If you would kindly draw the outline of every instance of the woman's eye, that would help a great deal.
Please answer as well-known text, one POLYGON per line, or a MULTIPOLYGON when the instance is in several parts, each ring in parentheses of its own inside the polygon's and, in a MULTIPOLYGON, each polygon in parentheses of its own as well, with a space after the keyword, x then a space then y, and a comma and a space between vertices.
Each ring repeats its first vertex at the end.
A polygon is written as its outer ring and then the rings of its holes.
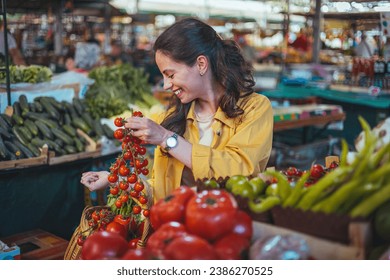
POLYGON ((171 79, 173 78, 174 74, 170 75, 169 74, 168 78, 171 79))

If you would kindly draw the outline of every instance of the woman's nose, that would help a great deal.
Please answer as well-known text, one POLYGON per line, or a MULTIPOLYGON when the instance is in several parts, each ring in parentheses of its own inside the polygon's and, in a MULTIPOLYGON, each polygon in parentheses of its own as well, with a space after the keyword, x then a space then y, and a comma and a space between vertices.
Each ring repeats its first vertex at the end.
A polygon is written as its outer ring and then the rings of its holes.
POLYGON ((172 88, 172 82, 166 79, 164 79, 164 84, 163 86, 164 90, 168 90, 172 88))

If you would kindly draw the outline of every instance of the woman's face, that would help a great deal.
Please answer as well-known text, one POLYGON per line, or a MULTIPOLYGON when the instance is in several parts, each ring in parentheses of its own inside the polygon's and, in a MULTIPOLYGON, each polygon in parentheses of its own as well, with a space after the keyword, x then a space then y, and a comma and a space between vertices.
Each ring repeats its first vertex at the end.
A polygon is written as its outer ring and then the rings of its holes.
POLYGON ((202 96, 202 94, 205 89, 205 78, 200 75, 198 67, 196 62, 194 66, 190 67, 183 63, 179 63, 173 60, 169 57, 165 55, 160 51, 156 51, 156 63, 160 71, 163 75, 164 81, 164 90, 170 90, 179 98, 181 102, 185 104, 190 102, 202 96))

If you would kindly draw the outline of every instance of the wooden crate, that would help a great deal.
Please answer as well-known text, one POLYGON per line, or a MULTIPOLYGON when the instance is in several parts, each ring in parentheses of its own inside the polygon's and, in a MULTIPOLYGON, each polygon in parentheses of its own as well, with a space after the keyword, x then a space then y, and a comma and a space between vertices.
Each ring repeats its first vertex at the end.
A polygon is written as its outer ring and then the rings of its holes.
POLYGON ((269 224, 257 222, 253 222, 253 241, 269 237, 275 235, 286 235, 293 234, 302 238, 305 239, 310 249, 310 254, 314 259, 321 260, 358 260, 365 259, 366 252, 369 245, 370 235, 367 224, 363 223, 352 223, 350 226, 350 233, 351 243, 348 245, 323 239, 299 232, 269 224))
POLYGON ((48 164, 50 165, 54 165, 63 163, 70 162, 81 159, 92 158, 94 158, 100 156, 101 154, 102 147, 100 142, 96 142, 87 135, 86 133, 79 129, 77 129, 77 132, 79 136, 85 138, 87 142, 86 148, 85 152, 83 152, 71 154, 60 156, 56 156, 54 151, 50 151, 49 153, 48 164))
POLYGON ((16 244, 20 248, 21 252, 21 260, 59 260, 63 259, 65 252, 69 242, 68 241, 50 233, 39 229, 33 230, 21 233, 6 237, 2 237, 1 240, 5 243, 9 245, 16 244))
POLYGON ((48 149, 47 145, 44 145, 41 150, 41 155, 37 157, 20 159, 14 160, 4 161, 0 161, 0 170, 23 168, 41 165, 47 165, 49 156, 48 155, 48 149))

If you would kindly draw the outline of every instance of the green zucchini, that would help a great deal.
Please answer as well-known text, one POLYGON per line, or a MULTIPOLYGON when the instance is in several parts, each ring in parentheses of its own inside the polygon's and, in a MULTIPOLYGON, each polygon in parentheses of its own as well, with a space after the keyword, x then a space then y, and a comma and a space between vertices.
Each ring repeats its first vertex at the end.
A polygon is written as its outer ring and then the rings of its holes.
POLYGON ((30 130, 24 126, 20 126, 19 129, 19 131, 26 137, 24 137, 27 141, 31 141, 33 137, 33 136, 30 130))
POLYGON ((31 158, 35 156, 34 155, 31 150, 30 150, 27 145, 27 147, 23 145, 23 144, 16 140, 17 141, 14 141, 15 146, 17 146, 27 158, 31 158))
POLYGON ((22 149, 20 149, 15 145, 11 142, 9 141, 4 141, 4 143, 7 148, 9 152, 13 153, 16 157, 17 159, 22 158, 26 157, 25 156, 21 150, 22 149))
POLYGON ((25 137, 23 133, 19 130, 19 127, 15 126, 12 129, 13 134, 14 134, 19 141, 24 145, 27 146, 28 141, 29 142, 25 137))
POLYGON ((85 151, 85 147, 84 145, 79 138, 75 137, 73 138, 75 145, 75 146, 78 152, 83 152, 85 151))
POLYGON ((39 157, 41 154, 40 150, 32 143, 30 141, 27 146, 31 152, 32 152, 35 157, 39 157))
POLYGON ((64 132, 57 128, 53 128, 52 131, 52 132, 55 136, 59 138, 67 145, 72 145, 73 143, 73 139, 64 132))
POLYGON ((30 111, 29 105, 27 99, 26 95, 22 94, 19 97, 19 103, 21 111, 21 115, 24 116, 24 114, 30 111))
POLYGON ((40 100, 40 102, 42 105, 45 111, 49 114, 51 118, 58 120, 59 120, 60 116, 60 113, 58 111, 51 103, 47 98, 42 97, 40 100))
POLYGON ((33 134, 31 135, 37 136, 39 132, 38 128, 34 122, 30 119, 26 119, 24 122, 24 126, 33 134))
POLYGON ((43 112, 43 107, 41 103, 40 104, 39 100, 34 100, 33 102, 36 108, 36 111, 39 112, 43 112))
POLYGON ((0 159, 4 160, 7 159, 8 152, 4 142, 0 134, 0 159))
POLYGON ((10 129, 12 126, 12 118, 8 115, 4 113, 2 113, 1 115, 0 113, 0 118, 3 119, 8 125, 10 129))
POLYGON ((82 118, 78 117, 72 119, 72 123, 75 127, 80 129, 86 133, 88 133, 92 130, 91 129, 88 125, 82 118))
POLYGON ((37 120, 34 122, 45 139, 46 138, 53 140, 54 139, 54 135, 53 134, 50 130, 46 125, 46 124, 41 121, 43 120, 37 120))
POLYGON ((65 145, 64 150, 69 154, 77 153, 77 149, 73 146, 69 145, 65 145))
POLYGON ((8 130, 7 130, 2 127, 0 127, 0 136, 2 136, 4 138, 9 140, 11 137, 11 135, 8 130))
POLYGON ((77 135, 76 129, 70 125, 66 124, 65 123, 62 127, 63 129, 69 136, 74 137, 77 135))

